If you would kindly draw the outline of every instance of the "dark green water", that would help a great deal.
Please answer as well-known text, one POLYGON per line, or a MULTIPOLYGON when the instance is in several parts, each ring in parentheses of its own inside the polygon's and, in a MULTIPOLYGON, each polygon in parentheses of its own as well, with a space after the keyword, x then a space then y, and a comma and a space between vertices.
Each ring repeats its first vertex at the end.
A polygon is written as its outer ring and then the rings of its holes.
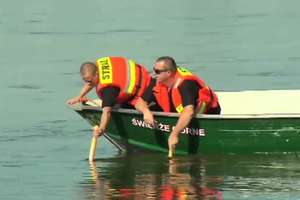
POLYGON ((144 154, 121 156, 106 140, 102 139, 98 151, 99 159, 94 167, 98 172, 92 171, 86 159, 88 154, 91 131, 89 125, 64 104, 67 99, 76 95, 82 85, 78 72, 80 64, 84 61, 107 55, 121 55, 133 58, 151 69, 155 58, 162 55, 170 55, 175 57, 179 64, 188 66, 195 72, 200 75, 215 89, 230 91, 256 89, 299 89, 300 61, 300 25, 299 1, 267 0, 254 1, 236 0, 205 1, 199 0, 181 1, 177 0, 155 1, 102 1, 30 0, 26 1, 2 0, 0 4, 0 182, 0 199, 122 199, 152 199, 167 198, 166 194, 174 194, 177 199, 186 197, 190 199, 300 199, 299 162, 297 155, 256 155, 250 156, 220 155, 196 157, 179 157, 171 164, 163 154, 144 154), (93 179, 93 173, 99 177, 93 179))

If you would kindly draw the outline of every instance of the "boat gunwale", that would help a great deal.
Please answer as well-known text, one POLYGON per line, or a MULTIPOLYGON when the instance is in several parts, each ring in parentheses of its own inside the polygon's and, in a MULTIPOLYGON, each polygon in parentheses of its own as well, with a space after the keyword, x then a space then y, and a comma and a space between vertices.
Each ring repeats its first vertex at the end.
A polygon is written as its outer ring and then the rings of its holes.
MULTIPOLYGON (((224 119, 267 119, 288 118, 292 119, 295 118, 299 118, 300 120, 300 113, 271 113, 263 113, 259 114, 222 114, 218 115, 206 114, 197 114, 195 118, 198 119, 219 119, 217 120, 224 119)), ((73 105, 70 105, 71 108, 76 111, 89 110, 100 111, 103 109, 100 107, 92 106, 88 105, 77 104, 73 105)), ((113 112, 116 113, 138 114, 142 115, 142 113, 132 109, 116 108, 118 109, 113 109, 113 112)), ((171 113, 159 112, 153 111, 154 116, 175 117, 179 117, 179 113, 171 113)))

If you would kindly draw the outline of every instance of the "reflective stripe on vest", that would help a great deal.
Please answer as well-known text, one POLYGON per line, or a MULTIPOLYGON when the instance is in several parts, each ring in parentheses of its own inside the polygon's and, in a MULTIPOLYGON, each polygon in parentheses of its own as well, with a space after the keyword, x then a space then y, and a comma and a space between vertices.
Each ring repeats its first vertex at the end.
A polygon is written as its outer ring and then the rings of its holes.
POLYGON ((127 63, 128 74, 127 79, 127 84, 125 88, 126 93, 128 94, 132 94, 134 90, 136 83, 136 63, 134 61, 130 60, 128 60, 127 63))
POLYGON ((206 112, 208 107, 206 102, 201 102, 200 105, 200 109, 198 113, 203 114, 206 112))
POLYGON ((177 112, 180 113, 184 111, 184 108, 182 104, 181 104, 177 106, 176 109, 177 112))
POLYGON ((185 76, 189 76, 193 75, 188 69, 181 67, 177 67, 177 71, 178 71, 180 75, 185 76))

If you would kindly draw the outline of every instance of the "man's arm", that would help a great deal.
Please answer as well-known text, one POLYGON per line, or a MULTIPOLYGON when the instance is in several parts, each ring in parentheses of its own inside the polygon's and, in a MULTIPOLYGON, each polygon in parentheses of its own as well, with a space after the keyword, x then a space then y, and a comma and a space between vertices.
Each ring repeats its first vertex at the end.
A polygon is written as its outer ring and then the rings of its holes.
POLYGON ((155 124, 155 121, 152 113, 149 108, 149 103, 151 103, 154 99, 155 98, 153 93, 153 89, 156 83, 156 79, 152 79, 148 87, 142 96, 138 98, 134 106, 135 106, 135 109, 143 113, 144 117, 144 121, 149 124, 153 126, 154 128, 155 124))
POLYGON ((108 126, 111 119, 111 114, 112 108, 117 102, 117 98, 119 94, 120 90, 120 88, 112 86, 111 86, 104 88, 102 91, 102 112, 101 119, 99 124, 99 128, 95 129, 94 131, 94 135, 97 136, 97 137, 102 135, 106 130, 108 126))
POLYGON ((188 126, 192 119, 196 113, 195 111, 195 107, 197 104, 198 96, 199 98, 198 92, 200 88, 200 87, 196 81, 191 80, 187 80, 179 87, 179 91, 182 97, 182 102, 184 109, 184 110, 180 115, 176 125, 171 133, 170 137, 169 138, 169 149, 170 149, 174 150, 175 146, 179 141, 179 135, 182 130, 187 126, 188 126))
POLYGON ((180 114, 179 118, 176 125, 172 131, 169 137, 168 144, 169 142, 169 149, 175 150, 175 145, 178 143, 179 139, 179 135, 182 130, 187 126, 188 126, 194 116, 194 105, 188 105, 184 107, 184 111, 181 113, 180 114))
POLYGON ((102 135, 106 130, 108 126, 111 119, 111 115, 112 107, 105 107, 102 109, 102 113, 100 123, 98 128, 94 129, 94 136, 97 136, 98 137, 102 135))
POLYGON ((81 90, 79 95, 67 101, 68 104, 72 105, 76 103, 80 102, 81 98, 83 98, 86 94, 92 90, 94 86, 88 83, 85 83, 82 89, 81 90))

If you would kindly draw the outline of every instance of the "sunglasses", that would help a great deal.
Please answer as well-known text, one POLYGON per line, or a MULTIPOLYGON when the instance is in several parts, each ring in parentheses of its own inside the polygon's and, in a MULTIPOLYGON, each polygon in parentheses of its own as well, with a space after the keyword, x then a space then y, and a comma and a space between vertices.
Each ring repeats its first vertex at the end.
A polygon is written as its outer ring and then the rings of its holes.
POLYGON ((169 71, 169 69, 161 69, 161 70, 153 68, 153 72, 156 74, 159 74, 163 72, 169 71))
POLYGON ((93 79, 89 80, 82 80, 86 83, 87 83, 91 84, 93 81, 93 79))

